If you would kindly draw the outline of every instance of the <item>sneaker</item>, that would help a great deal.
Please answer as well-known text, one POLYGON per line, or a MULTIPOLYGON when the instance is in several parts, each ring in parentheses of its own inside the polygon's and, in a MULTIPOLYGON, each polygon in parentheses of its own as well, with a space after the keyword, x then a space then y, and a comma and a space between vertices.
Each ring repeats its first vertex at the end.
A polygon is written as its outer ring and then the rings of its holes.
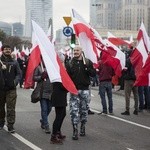
POLYGON ((46 134, 50 134, 50 132, 51 134, 50 129, 48 124, 46 127, 45 125, 45 132, 46 134))
POLYGON ((40 128, 45 129, 45 126, 43 124, 42 119, 40 120, 41 126, 42 127, 40 128))
POLYGON ((8 128, 8 132, 11 133, 15 133, 15 130, 13 126, 9 126, 8 128))
POLYGON ((138 115, 138 111, 136 110, 134 110, 133 114, 136 115, 138 115))
POLYGON ((130 112, 128 111, 124 111, 126 112, 121 113, 121 115, 130 115, 130 112))
POLYGON ((89 110, 88 109, 88 114, 91 115, 95 114, 93 111, 89 110))
POLYGON ((114 115, 114 113, 112 112, 110 112, 109 115, 114 115))
POLYGON ((107 115, 107 112, 101 112, 99 113, 97 114, 99 115, 107 115))

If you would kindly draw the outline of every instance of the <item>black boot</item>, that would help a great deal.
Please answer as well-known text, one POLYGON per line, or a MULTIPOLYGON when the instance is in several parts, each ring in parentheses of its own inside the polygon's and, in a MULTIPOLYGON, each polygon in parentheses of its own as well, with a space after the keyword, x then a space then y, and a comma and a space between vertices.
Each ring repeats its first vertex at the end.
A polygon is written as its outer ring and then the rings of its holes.
POLYGON ((77 124, 74 124, 73 127, 73 134, 72 139, 74 140, 78 140, 78 128, 77 124))
POLYGON ((85 136, 85 123, 81 123, 80 134, 80 136, 85 136))

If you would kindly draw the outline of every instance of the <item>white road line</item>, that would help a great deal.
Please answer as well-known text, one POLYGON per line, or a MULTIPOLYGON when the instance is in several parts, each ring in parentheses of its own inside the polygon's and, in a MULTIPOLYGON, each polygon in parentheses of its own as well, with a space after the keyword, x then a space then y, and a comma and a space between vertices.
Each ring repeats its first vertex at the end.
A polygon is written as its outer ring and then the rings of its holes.
POLYGON ((135 149, 127 148, 127 150, 133 150, 135 149))
MULTIPOLYGON (((22 142, 26 145, 34 150, 43 150, 32 143, 21 136, 19 134, 15 133, 14 134, 10 134, 22 142)), ((8 132, 7 128, 8 127, 4 126, 4 129, 8 132)))
MULTIPOLYGON (((110 115, 107 115, 108 117, 118 120, 131 124, 136 126, 144 128, 150 130, 150 127, 143 125, 130 121, 114 116, 110 115)), ((99 111, 92 109, 90 109, 96 113, 101 113, 99 111)))

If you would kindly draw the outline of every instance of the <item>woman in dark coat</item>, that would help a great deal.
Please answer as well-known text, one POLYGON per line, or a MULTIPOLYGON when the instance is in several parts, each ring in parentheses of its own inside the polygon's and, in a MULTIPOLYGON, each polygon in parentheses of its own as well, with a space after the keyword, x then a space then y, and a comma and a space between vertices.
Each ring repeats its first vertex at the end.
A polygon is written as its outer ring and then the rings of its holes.
MULTIPOLYGON (((55 112, 56 116, 54 121, 53 123, 51 139, 50 140, 52 144, 63 144, 63 142, 62 142, 66 137, 66 136, 61 134, 61 127, 64 119, 66 115, 67 98, 67 92, 68 92, 64 87, 61 82, 54 82, 53 85, 53 90, 51 98, 52 106, 55 107, 55 112)), ((62 62, 64 61, 61 58, 62 62)))
POLYGON ((56 83, 53 83, 53 90, 51 100, 52 100, 51 103, 52 101, 52 106, 55 107, 55 112, 56 116, 54 121, 53 124, 51 139, 51 143, 56 144, 62 144, 62 140, 63 140, 67 137, 61 134, 61 127, 64 119, 66 115, 67 98, 67 90, 63 87, 62 83, 58 82, 54 82, 56 83))

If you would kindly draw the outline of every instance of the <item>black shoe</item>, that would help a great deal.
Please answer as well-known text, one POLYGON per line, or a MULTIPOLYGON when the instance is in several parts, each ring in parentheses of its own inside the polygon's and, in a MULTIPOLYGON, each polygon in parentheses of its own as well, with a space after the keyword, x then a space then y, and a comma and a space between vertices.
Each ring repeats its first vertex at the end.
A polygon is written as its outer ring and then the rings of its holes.
POLYGON ((136 115, 138 115, 138 111, 136 110, 134 110, 133 114, 136 115))
POLYGON ((143 109, 139 109, 138 112, 143 112, 143 109))
POLYGON ((121 115, 130 115, 130 112, 128 111, 124 111, 126 112, 121 113, 121 115))
POLYGON ((91 115, 95 114, 93 111, 89 110, 88 109, 88 114, 91 115))
POLYGON ((8 128, 8 132, 11 133, 15 133, 15 130, 13 126, 9 126, 8 128))
POLYGON ((75 125, 73 125, 73 134, 72 139, 74 140, 78 140, 78 127, 75 123, 75 125))
POLYGON ((80 136, 85 136, 85 123, 81 123, 80 134, 80 136))
POLYGON ((4 124, 0 124, 0 130, 2 130, 4 126, 4 124))

